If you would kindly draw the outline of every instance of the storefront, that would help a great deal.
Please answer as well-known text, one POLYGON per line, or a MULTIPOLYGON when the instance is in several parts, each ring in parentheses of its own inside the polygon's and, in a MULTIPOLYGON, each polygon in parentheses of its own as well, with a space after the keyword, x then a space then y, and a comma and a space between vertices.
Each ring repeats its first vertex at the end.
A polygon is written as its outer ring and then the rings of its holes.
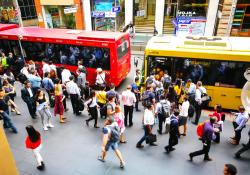
POLYGON ((91 2, 91 13, 93 30, 102 31, 118 31, 124 25, 125 13, 124 4, 125 0, 105 0, 107 1, 99 0, 94 0, 92 1, 91 2))
POLYGON ((235 10, 234 17, 232 24, 231 33, 232 36, 244 36, 249 37, 250 35, 250 1, 248 0, 238 0, 237 3, 235 10))
POLYGON ((14 5, 13 0, 3 0, 5 1, 0 1, 0 23, 14 23, 18 24, 17 12, 15 8, 15 3, 14 5))
POLYGON ((44 6, 46 19, 48 29, 49 28, 61 28, 76 29, 75 18, 76 7, 72 6, 44 6))
POLYGON ((154 0, 135 0, 134 3, 134 23, 137 25, 146 25, 153 22, 154 24, 155 17, 155 13, 156 1, 154 0))

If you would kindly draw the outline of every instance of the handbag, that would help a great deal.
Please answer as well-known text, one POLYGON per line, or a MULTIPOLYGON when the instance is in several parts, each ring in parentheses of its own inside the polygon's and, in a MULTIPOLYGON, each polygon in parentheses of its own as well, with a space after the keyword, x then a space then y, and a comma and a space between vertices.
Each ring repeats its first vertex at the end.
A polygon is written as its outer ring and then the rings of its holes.
POLYGON ((157 136, 154 134, 148 134, 150 135, 146 136, 146 144, 148 144, 153 143, 157 141, 157 136))

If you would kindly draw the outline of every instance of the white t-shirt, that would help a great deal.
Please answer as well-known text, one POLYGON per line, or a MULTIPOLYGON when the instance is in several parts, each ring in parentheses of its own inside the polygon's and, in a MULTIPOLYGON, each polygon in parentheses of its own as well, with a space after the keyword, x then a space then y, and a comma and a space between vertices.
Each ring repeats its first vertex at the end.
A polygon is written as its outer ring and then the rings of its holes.
POLYGON ((180 112, 180 116, 187 117, 188 117, 188 110, 190 105, 189 101, 184 101, 182 104, 180 112))
POLYGON ((42 70, 43 70, 43 74, 44 73, 48 72, 48 74, 51 70, 50 66, 48 64, 44 64, 42 70))
POLYGON ((203 92, 201 93, 205 93, 206 95, 207 91, 202 85, 199 89, 203 92))
POLYGON ((201 94, 202 96, 200 89, 196 89, 195 97, 195 101, 201 104, 202 100, 201 102, 201 94))
POLYGON ((71 75, 70 71, 68 69, 64 69, 61 74, 62 78, 62 83, 64 84, 66 82, 70 81, 69 78, 71 75))
POLYGON ((155 120, 154 116, 153 111, 149 110, 150 109, 145 109, 144 113, 144 117, 143 121, 144 125, 153 125, 154 123, 154 118, 155 120))

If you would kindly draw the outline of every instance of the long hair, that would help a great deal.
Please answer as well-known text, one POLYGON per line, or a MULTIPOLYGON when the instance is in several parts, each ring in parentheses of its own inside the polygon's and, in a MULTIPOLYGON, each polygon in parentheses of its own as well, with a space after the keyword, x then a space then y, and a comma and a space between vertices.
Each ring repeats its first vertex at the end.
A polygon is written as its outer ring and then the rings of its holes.
POLYGON ((40 138, 40 133, 34 129, 35 128, 31 125, 27 125, 29 126, 26 126, 26 130, 30 139, 31 142, 35 142, 39 140, 40 138))

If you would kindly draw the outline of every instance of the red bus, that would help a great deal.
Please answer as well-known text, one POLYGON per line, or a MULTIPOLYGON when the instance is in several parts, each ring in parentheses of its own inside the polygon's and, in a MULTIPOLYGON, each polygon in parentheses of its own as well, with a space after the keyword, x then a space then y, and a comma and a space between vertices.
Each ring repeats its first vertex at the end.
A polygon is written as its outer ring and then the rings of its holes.
POLYGON ((32 27, 17 27, 1 24, 0 29, 3 28, 0 32, 0 49, 3 49, 7 53, 11 51, 16 55, 23 55, 26 61, 31 60, 42 63, 40 62, 44 59, 48 59, 53 61, 58 67, 63 66, 75 74, 78 60, 82 60, 83 64, 87 69, 88 74, 86 79, 91 83, 89 84, 94 86, 96 74, 96 68, 102 68, 106 74, 106 80, 107 84, 113 83, 117 86, 125 79, 131 68, 131 56, 129 33, 91 31, 91 32, 79 30, 59 29, 48 29, 32 27), (20 47, 22 47, 23 52, 22 53, 20 47))

